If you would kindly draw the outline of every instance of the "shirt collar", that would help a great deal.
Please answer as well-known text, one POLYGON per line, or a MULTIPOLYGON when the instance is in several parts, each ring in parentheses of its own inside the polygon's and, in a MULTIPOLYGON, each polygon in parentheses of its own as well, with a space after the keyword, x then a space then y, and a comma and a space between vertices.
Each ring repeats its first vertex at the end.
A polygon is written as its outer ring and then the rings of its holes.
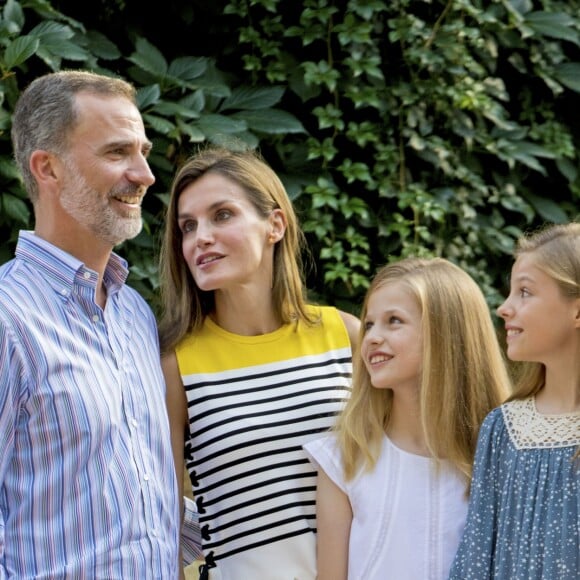
MULTIPOLYGON (((31 231, 20 231, 16 251, 16 257, 32 264, 44 274, 49 284, 61 295, 64 288, 72 290, 75 282, 84 278, 93 280, 92 285, 96 283, 96 272, 86 267, 84 263, 68 253, 47 241, 37 236, 31 231), (86 276, 86 272, 93 275, 86 276)), ((112 252, 106 267, 103 280, 109 294, 116 292, 121 288, 126 281, 129 272, 126 261, 118 255, 112 252)))

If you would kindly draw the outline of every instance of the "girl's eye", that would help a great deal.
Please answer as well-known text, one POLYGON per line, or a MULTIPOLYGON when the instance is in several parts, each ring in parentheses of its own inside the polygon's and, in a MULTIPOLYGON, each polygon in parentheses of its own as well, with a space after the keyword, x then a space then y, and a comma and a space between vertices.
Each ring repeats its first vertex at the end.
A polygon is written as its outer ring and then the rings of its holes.
POLYGON ((519 289, 519 296, 522 298, 528 297, 530 294, 529 290, 527 288, 523 287, 519 289))
POLYGON ((397 316, 391 316, 389 319, 389 323, 392 324, 398 324, 402 323, 402 320, 397 316))
POLYGON ((372 328, 373 324, 372 322, 368 321, 366 322, 365 322, 363 326, 364 332, 365 333, 366 333, 372 328))

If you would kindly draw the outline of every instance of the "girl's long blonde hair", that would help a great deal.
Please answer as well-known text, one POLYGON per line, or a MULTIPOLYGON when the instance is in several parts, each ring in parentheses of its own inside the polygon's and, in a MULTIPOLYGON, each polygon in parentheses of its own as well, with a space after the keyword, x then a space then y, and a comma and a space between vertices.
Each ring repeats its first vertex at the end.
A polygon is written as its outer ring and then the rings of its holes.
MULTIPOLYGON (((580 223, 572 222, 567 224, 547 225, 536 231, 525 235, 518 240, 515 252, 515 258, 525 254, 531 254, 535 266, 555 281, 564 297, 575 299, 580 298, 580 223)), ((516 377, 514 392, 510 399, 524 399, 534 395, 544 386, 546 370, 542 363, 525 362, 514 365, 516 377)))
MULTIPOLYGON (((424 259, 407 258, 383 267, 375 276, 365 297, 360 320, 366 318, 369 297, 378 289, 392 282, 403 282, 416 300, 422 314, 422 363, 420 383, 420 414, 428 448, 434 458, 448 460, 470 479, 479 428, 487 413, 504 401, 509 392, 510 386, 507 369, 487 303, 479 287, 467 273, 449 261, 441 258, 424 259)), ((373 388, 361 354, 361 344, 365 334, 363 323, 354 357, 352 394, 335 427, 342 455, 346 480, 352 479, 360 469, 372 469, 376 463, 391 414, 392 390, 373 388)))

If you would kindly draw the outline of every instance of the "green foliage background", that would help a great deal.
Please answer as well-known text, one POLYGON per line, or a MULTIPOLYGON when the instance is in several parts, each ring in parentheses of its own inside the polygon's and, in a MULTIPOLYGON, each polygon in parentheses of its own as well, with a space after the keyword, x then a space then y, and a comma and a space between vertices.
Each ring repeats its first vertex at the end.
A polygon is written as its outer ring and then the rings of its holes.
POLYGON ((9 134, 12 108, 19 93, 37 74, 64 68, 85 68, 122 76, 136 84, 149 138, 155 143, 151 164, 157 179, 144 203, 145 230, 118 250, 131 262, 131 283, 156 307, 158 245, 167 193, 176 167, 199 145, 208 141, 258 147, 283 180, 296 205, 311 248, 312 264, 307 280, 314 299, 356 312, 373 271, 391 258, 410 254, 446 256, 466 269, 480 283, 492 308, 500 302, 510 265, 514 238, 544 222, 562 222, 578 218, 580 203, 579 151, 580 139, 580 0, 553 1, 321 0, 243 0, 187 1, 165 0, 154 5, 130 0, 0 0, 0 264, 12 257, 19 228, 33 228, 32 212, 13 163, 9 134))

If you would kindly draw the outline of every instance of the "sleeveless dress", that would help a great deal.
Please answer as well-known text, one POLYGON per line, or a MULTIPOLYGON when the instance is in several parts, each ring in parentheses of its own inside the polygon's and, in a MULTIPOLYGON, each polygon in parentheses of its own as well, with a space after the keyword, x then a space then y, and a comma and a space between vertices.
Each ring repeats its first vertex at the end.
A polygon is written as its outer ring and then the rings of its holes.
POLYGON ((330 429, 350 393, 352 360, 349 336, 338 311, 331 307, 315 308, 321 322, 313 327, 294 322, 266 335, 242 336, 227 332, 207 318, 201 331, 185 338, 175 351, 187 397, 190 428, 186 438, 186 463, 198 509, 205 563, 199 577, 214 580, 314 580, 316 576, 315 504, 316 474, 301 445, 330 429))
POLYGON ((467 479, 448 462, 442 460, 438 464, 431 458, 409 453, 395 446, 387 436, 383 436, 382 449, 373 471, 362 471, 346 483, 336 437, 327 435, 304 446, 315 466, 319 466, 340 489, 348 496, 353 513, 349 541, 348 580, 446 580, 464 527, 467 513, 467 479))
POLYGON ((468 518, 464 535, 453 565, 450 578, 456 580, 578 580, 580 576, 580 458, 573 459, 580 443, 580 413, 561 415, 543 415, 536 410, 534 397, 506 403, 489 414, 481 428, 476 454, 468 518))

